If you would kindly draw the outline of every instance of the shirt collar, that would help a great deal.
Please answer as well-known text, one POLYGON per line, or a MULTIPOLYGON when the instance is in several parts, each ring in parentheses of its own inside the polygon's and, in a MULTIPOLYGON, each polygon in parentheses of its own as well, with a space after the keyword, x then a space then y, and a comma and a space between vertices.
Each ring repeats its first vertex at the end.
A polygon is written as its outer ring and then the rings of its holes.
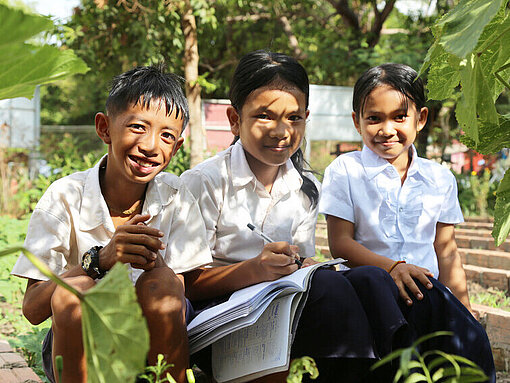
MULTIPOLYGON (((362 150, 361 157, 362 163, 369 179, 372 179, 387 168, 392 166, 389 162, 382 158, 372 151, 369 147, 365 145, 362 150)), ((427 172, 423 168, 423 164, 419 161, 416 148, 413 144, 411 147, 412 159, 407 173, 407 177, 418 175, 425 179, 430 183, 434 183, 434 181, 427 172)))
MULTIPOLYGON (((111 233, 115 231, 106 202, 102 194, 99 181, 99 172, 101 167, 106 166, 107 156, 106 154, 98 162, 88 173, 85 182, 81 208, 80 209, 80 230, 85 231, 89 231, 103 224, 111 233)), ((149 214, 153 217, 160 213, 164 206, 170 204, 178 190, 178 177, 170 175, 164 179, 158 174, 148 185, 142 210, 142 214, 149 214)))
MULTIPOLYGON (((247 161, 246 156, 241 141, 239 140, 232 146, 231 153, 231 170, 233 186, 236 187, 241 187, 245 186, 251 182, 256 183, 257 179, 251 170, 247 161)), ((285 164, 280 167, 275 184, 279 184, 286 185, 286 189, 290 190, 300 190, 303 180, 290 159, 288 159, 285 164)))
POLYGON ((110 217, 108 208, 101 192, 99 180, 99 171, 101 167, 106 166, 107 155, 104 155, 93 168, 91 168, 87 175, 85 182, 83 194, 82 203, 80 210, 80 230, 85 231, 91 230, 101 225, 105 225, 109 230, 113 229, 113 224, 110 217))

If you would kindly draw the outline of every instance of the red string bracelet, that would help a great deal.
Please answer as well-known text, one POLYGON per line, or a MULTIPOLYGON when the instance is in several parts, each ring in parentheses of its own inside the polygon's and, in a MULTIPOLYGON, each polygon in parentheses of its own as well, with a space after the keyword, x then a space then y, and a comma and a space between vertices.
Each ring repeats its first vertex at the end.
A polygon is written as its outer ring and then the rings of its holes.
POLYGON ((388 270, 388 273, 392 273, 391 272, 397 265, 402 263, 406 263, 406 261, 402 260, 398 260, 400 261, 395 261, 392 265, 388 270))

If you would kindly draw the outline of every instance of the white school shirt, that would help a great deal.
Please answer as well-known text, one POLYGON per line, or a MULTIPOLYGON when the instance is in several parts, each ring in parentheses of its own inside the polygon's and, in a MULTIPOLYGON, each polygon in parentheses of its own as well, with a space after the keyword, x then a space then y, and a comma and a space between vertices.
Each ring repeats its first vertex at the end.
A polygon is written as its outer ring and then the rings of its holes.
POLYGON ((381 158, 365 145, 362 151, 352 152, 340 156, 329 165, 325 172, 319 209, 321 213, 341 218, 354 224, 355 240, 370 250, 394 260, 401 260, 429 269, 437 279, 439 274, 437 258, 433 244, 435 239, 437 222, 456 224, 464 221, 457 196, 457 187, 454 175, 446 168, 432 161, 418 157, 413 145, 412 150, 412 161, 403 185, 396 169, 387 161, 381 158))
MULTIPOLYGON (((206 226, 207 236, 214 261, 213 266, 228 265, 255 257, 261 252, 265 242, 248 228, 246 224, 251 223, 275 241, 286 241, 299 247, 301 256, 314 256, 315 228, 317 213, 317 205, 313 207, 308 197, 301 191, 302 179, 290 160, 281 166, 270 194, 256 178, 247 162, 242 145, 239 141, 224 151, 183 173, 181 177, 198 201, 206 226)), ((320 186, 313 176, 306 175, 311 179, 320 186)))
MULTIPOLYGON (((101 192, 99 181, 99 168, 107 163, 105 155, 93 168, 64 177, 52 183, 37 205, 31 217, 24 246, 48 265, 52 271, 58 275, 81 263, 82 255, 92 247, 97 245, 106 246, 113 236, 115 229, 107 205, 101 192)), ((205 229, 198 206, 194 198, 177 176, 169 173, 159 173, 148 185, 142 213, 152 215, 147 225, 157 228, 165 234, 160 240, 168 246, 161 253, 163 259, 176 274, 197 268, 212 261, 210 251, 205 238, 205 229)), ((22 254, 18 259, 12 271, 13 275, 40 280, 48 279, 22 254)), ((128 265, 132 271, 131 278, 134 283, 144 270, 134 269, 128 265)))

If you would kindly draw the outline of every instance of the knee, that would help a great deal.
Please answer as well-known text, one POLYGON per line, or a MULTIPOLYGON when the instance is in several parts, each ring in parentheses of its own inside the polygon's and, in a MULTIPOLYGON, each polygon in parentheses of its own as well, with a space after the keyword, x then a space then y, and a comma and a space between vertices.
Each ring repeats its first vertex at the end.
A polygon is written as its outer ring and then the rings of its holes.
MULTIPOLYGON (((81 310, 80 299, 75 295, 63 287, 57 286, 52 296, 51 300, 52 318, 53 324, 58 329, 76 329, 76 326, 81 326, 81 310)), ((83 291, 87 290, 95 285, 95 283, 91 278, 84 276, 68 278, 67 277, 66 282, 78 290, 83 291)))
POLYGON ((166 267, 154 269, 143 273, 137 281, 136 286, 136 290, 139 302, 142 308, 143 313, 148 319, 152 317, 158 318, 167 317, 180 316, 184 317, 185 313, 186 305, 184 294, 184 288, 182 283, 173 271, 166 267))

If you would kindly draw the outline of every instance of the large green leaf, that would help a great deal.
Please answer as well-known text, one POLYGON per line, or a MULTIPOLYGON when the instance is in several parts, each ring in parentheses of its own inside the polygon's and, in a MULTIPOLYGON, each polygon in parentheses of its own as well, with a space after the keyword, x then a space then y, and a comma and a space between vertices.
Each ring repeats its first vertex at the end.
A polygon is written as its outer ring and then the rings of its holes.
POLYGON ((427 81, 428 99, 441 100, 450 98, 454 95, 455 89, 459 85, 460 79, 459 65, 460 61, 457 57, 445 51, 443 47, 437 44, 437 49, 435 55, 435 63, 430 69, 427 81))
POLYGON ((457 119, 466 134, 470 138, 478 145, 480 139, 479 124, 486 126, 499 125, 499 117, 492 98, 492 93, 482 68, 480 57, 473 54, 464 62, 460 72, 461 84, 461 97, 457 105, 456 112, 457 119))
POLYGON ((88 69, 85 63, 70 50, 64 50, 47 45, 39 46, 23 43, 27 39, 40 32, 52 28, 53 24, 48 18, 36 15, 28 14, 21 10, 8 7, 0 3, 0 46, 0 99, 19 97, 31 98, 37 85, 55 81, 69 75, 77 73, 85 73, 88 69))
POLYGON ((479 124, 479 142, 477 143, 468 136, 462 136, 461 140, 464 144, 478 152, 485 155, 497 153, 504 148, 510 148, 510 115, 499 115, 499 124, 479 124))
POLYGON ((55 274, 40 260, 30 252, 21 246, 15 246, 0 251, 0 257, 22 251, 33 264, 45 275, 53 281, 78 297, 81 301, 83 340, 87 363, 88 383, 123 383, 133 381, 138 373, 143 372, 149 347, 149 335, 147 326, 136 297, 136 293, 128 274, 127 268, 121 264, 116 264, 104 279, 91 289, 83 293, 76 290, 55 274))
POLYGON ((500 183, 496 194, 495 215, 494 226, 492 234, 495 240, 496 246, 499 246, 507 237, 510 230, 510 170, 507 170, 504 177, 500 183))
POLYGON ((506 5, 506 0, 461 0, 456 7, 446 14, 437 24, 442 30, 441 36, 438 42, 444 46, 447 51, 454 54, 460 58, 464 58, 473 51, 484 28, 488 24, 501 8, 504 2, 506 5))
POLYGON ((39 47, 27 44, 13 44, 0 47, 0 99, 19 97, 23 97, 32 98, 36 85, 43 84, 57 80, 74 73, 84 73, 88 71, 87 65, 70 50, 62 50, 48 45, 39 47))
POLYGON ((87 359, 88 383, 106 383, 134 381, 136 375, 144 370, 147 353, 149 349, 149 335, 147 326, 136 298, 136 294, 125 265, 116 264, 104 279, 93 288, 86 292, 82 305, 83 340, 87 359))
POLYGON ((53 23, 49 17, 25 13, 24 10, 12 8, 0 3, 0 20, 3 20, 0 24, 0 49, 3 49, 3 45, 17 43, 21 43, 33 36, 43 31, 49 30, 53 27, 53 23))

